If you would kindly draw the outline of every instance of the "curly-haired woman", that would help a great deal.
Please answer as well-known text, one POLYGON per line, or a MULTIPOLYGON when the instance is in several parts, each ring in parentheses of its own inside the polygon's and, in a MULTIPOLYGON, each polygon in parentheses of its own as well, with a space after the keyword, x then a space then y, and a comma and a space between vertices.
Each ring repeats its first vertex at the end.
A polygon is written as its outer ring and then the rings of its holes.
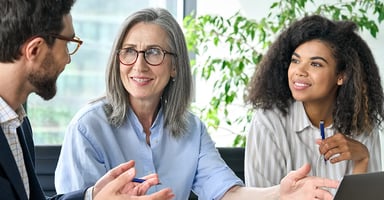
POLYGON ((310 163, 313 167, 310 174, 340 180, 344 175, 377 171, 381 170, 380 152, 379 127, 384 115, 383 106, 383 91, 379 74, 379 70, 370 49, 366 43, 356 32, 357 25, 350 21, 333 21, 318 15, 312 15, 303 18, 295 22, 282 32, 263 58, 256 70, 249 86, 247 100, 255 110, 254 116, 247 139, 245 165, 245 173, 246 185, 264 187, 278 184, 289 171, 297 169, 305 163, 310 163), (320 121, 324 122, 324 138, 321 138, 320 121))

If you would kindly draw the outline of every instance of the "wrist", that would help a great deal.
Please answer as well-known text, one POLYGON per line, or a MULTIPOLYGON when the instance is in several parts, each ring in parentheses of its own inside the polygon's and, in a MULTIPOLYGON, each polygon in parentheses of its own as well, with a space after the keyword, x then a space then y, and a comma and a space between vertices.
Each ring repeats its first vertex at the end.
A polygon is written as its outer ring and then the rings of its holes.
POLYGON ((366 173, 368 169, 368 165, 369 159, 367 156, 366 158, 356 161, 354 161, 354 165, 353 174, 366 173))

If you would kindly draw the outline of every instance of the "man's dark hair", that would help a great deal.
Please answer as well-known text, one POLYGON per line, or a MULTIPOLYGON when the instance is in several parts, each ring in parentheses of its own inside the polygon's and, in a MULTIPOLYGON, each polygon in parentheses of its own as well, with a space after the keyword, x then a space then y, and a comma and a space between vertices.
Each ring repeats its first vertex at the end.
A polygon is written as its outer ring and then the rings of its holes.
POLYGON ((63 29, 63 17, 70 12, 75 0, 0 0, 0 62, 12 62, 21 56, 20 48, 25 41, 35 36, 43 36, 49 46, 53 45, 54 39, 44 35, 48 33, 60 33, 63 29))

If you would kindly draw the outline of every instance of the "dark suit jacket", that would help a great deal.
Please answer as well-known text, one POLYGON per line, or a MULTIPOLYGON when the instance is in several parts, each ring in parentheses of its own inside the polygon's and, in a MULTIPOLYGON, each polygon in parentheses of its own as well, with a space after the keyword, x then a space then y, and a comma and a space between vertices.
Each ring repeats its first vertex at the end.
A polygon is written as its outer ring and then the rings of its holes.
MULTIPOLYGON (((16 162, 10 149, 6 138, 2 129, 0 127, 0 195, 1 199, 14 200, 28 200, 22 180, 18 170, 16 162)), ((78 191, 63 195, 58 195, 50 198, 46 198, 40 185, 38 179, 36 175, 34 166, 35 162, 35 158, 34 145, 32 137, 32 132, 30 124, 28 118, 24 118, 24 122, 17 130, 19 139, 23 152, 24 160, 26 168, 28 174, 30 189, 30 200, 58 199, 67 200, 73 199, 74 200, 84 200, 84 194, 86 189, 78 191)))

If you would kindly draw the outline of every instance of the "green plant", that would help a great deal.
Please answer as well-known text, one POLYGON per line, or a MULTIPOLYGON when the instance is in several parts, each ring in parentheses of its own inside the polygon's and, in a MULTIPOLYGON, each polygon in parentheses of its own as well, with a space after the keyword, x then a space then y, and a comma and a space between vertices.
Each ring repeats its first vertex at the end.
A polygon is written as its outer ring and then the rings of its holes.
POLYGON ((188 49, 200 58, 191 60, 193 74, 201 79, 213 82, 214 91, 209 105, 202 107, 195 106, 194 110, 208 126, 208 131, 216 130, 223 127, 237 135, 233 143, 234 146, 244 146, 246 126, 251 122, 252 109, 243 104, 243 98, 246 87, 255 67, 260 61, 264 53, 279 32, 295 20, 309 14, 320 14, 336 20, 342 20, 346 19, 355 21, 361 30, 368 30, 374 38, 379 31, 378 26, 384 19, 384 2, 376 0, 342 1, 338 0, 333 3, 319 4, 313 0, 280 0, 272 3, 268 15, 257 21, 243 16, 238 12, 228 19, 213 15, 205 15, 195 18, 193 12, 184 18, 184 26, 188 49), (243 111, 241 115, 233 115, 240 107, 243 111), (235 131, 225 127, 234 127, 235 131))

